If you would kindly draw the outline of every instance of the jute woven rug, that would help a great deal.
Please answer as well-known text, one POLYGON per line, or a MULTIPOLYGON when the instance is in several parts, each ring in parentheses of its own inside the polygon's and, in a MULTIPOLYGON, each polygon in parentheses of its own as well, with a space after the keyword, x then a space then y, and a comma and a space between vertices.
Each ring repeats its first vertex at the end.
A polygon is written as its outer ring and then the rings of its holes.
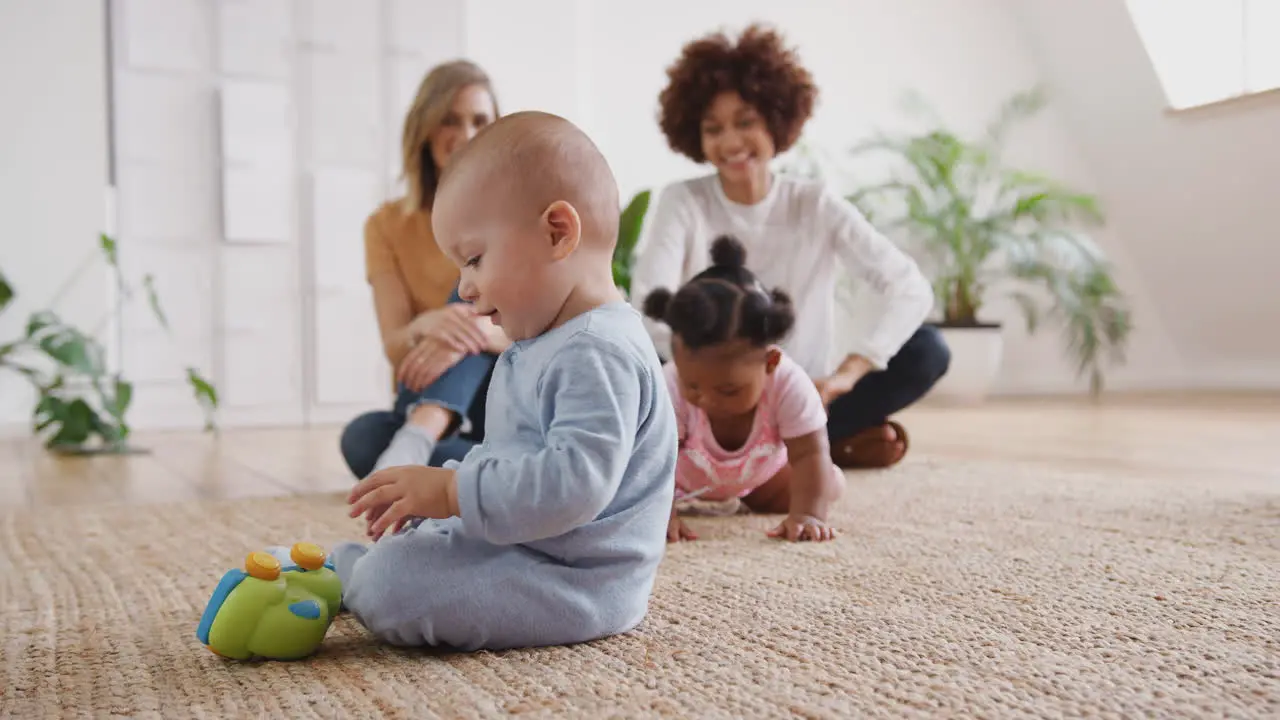
POLYGON ((240 664, 218 658, 199 645, 194 633, 204 603, 221 573, 259 546, 308 539, 329 545, 358 531, 335 495, 144 507, 102 507, 0 517, 0 717, 61 717, 584 717, 989 717, 1044 716, 1280 717, 1280 489, 1259 480, 1160 481, 1135 476, 1074 474, 1027 465, 936 465, 916 459, 894 471, 856 475, 838 521, 847 531, 832 544, 785 544, 762 536, 773 517, 692 518, 703 539, 670 549, 646 623, 628 635, 574 647, 466 655, 398 650, 377 645, 349 616, 339 617, 319 656, 296 663, 240 664))

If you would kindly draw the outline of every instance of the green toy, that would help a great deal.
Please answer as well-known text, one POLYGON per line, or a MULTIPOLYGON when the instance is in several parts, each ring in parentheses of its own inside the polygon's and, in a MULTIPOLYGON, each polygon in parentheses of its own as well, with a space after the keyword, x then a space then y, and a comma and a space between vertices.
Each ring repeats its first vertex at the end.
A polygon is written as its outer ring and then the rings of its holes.
POLYGON ((322 642, 341 603, 341 583, 323 549, 311 543, 297 543, 291 549, 290 556, 295 564, 282 567, 280 561, 266 552, 251 552, 246 559, 244 569, 233 569, 224 574, 209 600, 197 629, 197 636, 201 643, 220 656, 238 660, 261 658, 280 660, 300 659, 312 654, 322 642))

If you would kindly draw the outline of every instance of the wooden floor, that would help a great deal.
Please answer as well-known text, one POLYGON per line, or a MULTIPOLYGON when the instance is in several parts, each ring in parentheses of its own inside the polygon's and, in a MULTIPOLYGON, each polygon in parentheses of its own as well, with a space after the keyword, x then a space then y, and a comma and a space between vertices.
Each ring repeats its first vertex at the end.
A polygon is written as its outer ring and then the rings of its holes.
MULTIPOLYGON (((1098 403, 1080 399, 1027 399, 994 401, 980 407, 917 407, 899 417, 910 433, 913 452, 936 460, 971 459, 1050 463, 1060 467, 1114 469, 1156 477, 1214 477, 1226 473, 1267 483, 1280 481, 1280 395, 1243 394, 1119 396, 1098 403)), ((62 458, 51 455, 38 444, 26 439, 0 440, 0 509, 103 503, 141 503, 265 496, 346 489, 352 484, 337 449, 338 427, 232 430, 219 433, 140 433, 135 440, 150 453, 124 457, 62 458)))

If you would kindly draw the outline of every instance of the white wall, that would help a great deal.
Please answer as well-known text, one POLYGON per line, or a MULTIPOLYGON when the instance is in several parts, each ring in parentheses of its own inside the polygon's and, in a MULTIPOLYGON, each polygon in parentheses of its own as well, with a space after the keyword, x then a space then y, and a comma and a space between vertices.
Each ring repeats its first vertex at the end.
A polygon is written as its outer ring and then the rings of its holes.
POLYGON ((1275 288, 1280 271, 1280 233, 1274 220, 1276 199, 1280 196, 1280 95, 1275 94, 1177 114, 1167 113, 1161 87, 1122 2, 1115 0, 1009 0, 1066 109, 1073 131, 1108 202, 1117 229, 1150 294, 1151 309, 1140 321, 1148 327, 1163 325, 1172 344, 1172 356, 1184 365, 1183 385, 1195 387, 1280 387, 1280 299, 1275 288))
POLYGON ((366 216, 395 192, 400 121, 427 66, 461 53, 463 0, 353 2, 323 0, 111 0, 115 20, 113 72, 118 87, 115 136, 119 151, 119 216, 122 256, 131 279, 153 272, 174 334, 166 333, 141 303, 123 315, 124 368, 137 387, 132 419, 136 427, 192 427, 203 421, 183 374, 188 365, 201 369, 219 386, 222 426, 343 422, 361 411, 389 405, 390 382, 364 277, 362 231, 366 216))
MULTIPOLYGON (((15 287, 19 298, 0 318, 0 344, 21 335, 30 311, 52 308, 69 321, 88 328, 107 318, 108 278, 98 250, 98 234, 104 229, 107 165, 105 32, 103 6, 95 0, 7 0, 0 11, 0 97, 4 98, 4 112, 0 113, 0 219, 0 267, 15 287)), ((0 372, 0 426, 24 428, 29 420, 33 396, 24 380, 0 372)))
POLYGON ((468 0, 466 4, 465 37, 462 49, 468 57, 481 65, 494 79, 502 112, 536 109, 559 114, 572 120, 594 136, 592 120, 598 101, 591 97, 591 80, 600 73, 594 67, 593 47, 589 41, 594 28, 590 24, 595 14, 591 0, 468 0))

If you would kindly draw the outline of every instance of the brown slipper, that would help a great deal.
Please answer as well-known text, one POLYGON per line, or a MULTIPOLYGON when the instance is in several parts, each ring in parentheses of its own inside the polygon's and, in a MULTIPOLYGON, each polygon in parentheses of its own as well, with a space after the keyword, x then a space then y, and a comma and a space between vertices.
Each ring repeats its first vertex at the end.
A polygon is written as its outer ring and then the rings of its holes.
POLYGON ((896 464, 902 460, 909 447, 909 437, 901 424, 891 420, 879 425, 865 429, 832 445, 831 454, 833 462, 842 469, 856 469, 885 468, 896 464), (886 440, 886 430, 891 428, 896 435, 894 440, 886 440))

